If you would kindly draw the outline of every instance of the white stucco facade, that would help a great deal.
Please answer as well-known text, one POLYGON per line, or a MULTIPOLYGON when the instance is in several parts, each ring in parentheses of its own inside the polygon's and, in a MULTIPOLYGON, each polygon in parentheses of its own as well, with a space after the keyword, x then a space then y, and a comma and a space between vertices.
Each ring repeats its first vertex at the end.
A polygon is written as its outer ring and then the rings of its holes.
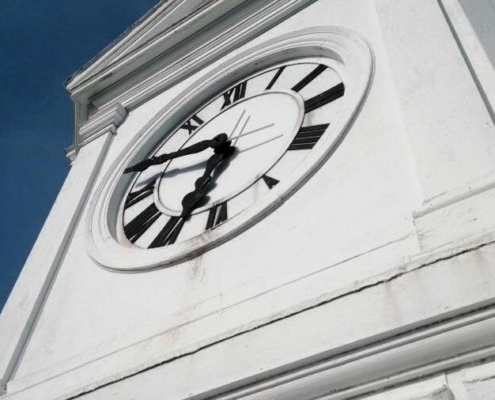
POLYGON ((495 0, 172 0, 161 3, 132 29, 66 83, 75 104, 76 127, 70 172, 0 318, 0 398, 9 400, 206 399, 387 399, 495 400, 495 160, 495 0), (110 233, 100 229, 106 209, 117 206, 100 199, 116 172, 155 123, 164 123, 180 108, 209 93, 220 92, 225 80, 238 78, 252 64, 274 61, 286 57, 327 57, 341 64, 341 73, 354 102, 347 103, 343 123, 335 127, 339 135, 330 154, 314 159, 319 166, 268 212, 243 215, 260 221, 167 268, 158 268, 155 255, 137 261, 118 252, 106 258, 103 244, 110 233))

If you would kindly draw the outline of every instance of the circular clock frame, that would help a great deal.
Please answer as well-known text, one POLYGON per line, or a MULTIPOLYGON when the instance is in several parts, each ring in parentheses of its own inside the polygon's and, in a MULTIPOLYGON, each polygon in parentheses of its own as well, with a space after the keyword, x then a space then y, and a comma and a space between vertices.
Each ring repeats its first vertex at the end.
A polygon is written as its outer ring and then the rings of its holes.
POLYGON ((113 271, 132 272, 144 271, 170 266, 193 258, 223 243, 249 228, 277 208, 302 185, 330 156, 344 137, 367 96, 373 75, 374 63, 372 51, 366 40, 356 33, 347 29, 322 27, 308 29, 278 37, 237 55, 202 76, 181 94, 170 102, 134 137, 104 176, 89 210, 87 221, 87 232, 88 254, 102 267, 113 271), (239 80, 269 67, 290 61, 315 59, 336 71, 346 86, 345 101, 325 134, 304 161, 295 168, 287 182, 282 182, 256 203, 214 229, 180 243, 155 249, 141 249, 122 242, 119 238, 118 226, 120 205, 132 180, 132 174, 123 175, 123 169, 144 158, 162 139, 204 103, 239 80))

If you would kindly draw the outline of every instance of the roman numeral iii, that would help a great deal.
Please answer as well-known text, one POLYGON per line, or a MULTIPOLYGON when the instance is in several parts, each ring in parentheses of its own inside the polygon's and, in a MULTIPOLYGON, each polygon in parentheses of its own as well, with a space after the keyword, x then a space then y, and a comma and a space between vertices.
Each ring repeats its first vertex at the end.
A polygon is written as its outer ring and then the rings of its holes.
POLYGON ((316 144, 327 128, 330 124, 324 124, 320 125, 316 125, 307 127, 300 128, 293 141, 289 146, 288 150, 303 150, 312 149, 316 144))

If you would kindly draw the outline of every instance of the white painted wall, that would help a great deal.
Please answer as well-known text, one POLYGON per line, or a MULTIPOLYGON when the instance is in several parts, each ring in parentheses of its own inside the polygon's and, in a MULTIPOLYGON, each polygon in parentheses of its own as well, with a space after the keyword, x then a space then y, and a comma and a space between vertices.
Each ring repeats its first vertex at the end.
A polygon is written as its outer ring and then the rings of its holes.
MULTIPOLYGON (((339 26, 359 32, 371 45, 375 59, 375 75, 369 96, 350 131, 338 150, 308 182, 279 209, 241 235, 195 259, 170 268, 138 274, 113 273, 99 267, 86 255, 86 208, 82 212, 40 314, 7 390, 12 399, 53 399, 126 376, 162 362, 160 369, 89 394, 87 399, 163 398, 160 376, 177 370, 189 378, 177 383, 177 398, 215 392, 215 385, 228 356, 238 350, 248 361, 250 352, 260 357, 250 376, 270 370, 280 370, 321 353, 341 352, 435 321, 493 304, 495 278, 488 253, 431 271, 429 265, 494 241, 495 224, 493 204, 495 181, 495 127, 479 86, 455 39, 444 8, 435 0, 320 0, 238 49, 245 50, 288 32, 314 26, 339 26), (217 353, 214 345, 208 355, 166 362, 237 335, 248 331, 250 339, 217 353), (266 325, 276 329, 271 339, 287 338, 286 347, 255 347, 257 327, 266 325), (269 322, 314 307, 319 312, 302 312, 303 325, 291 317, 285 330, 269 322), (211 388, 191 381, 204 369, 212 373, 211 388), (408 283, 390 290, 386 282, 407 272, 408 283), (376 285, 381 289, 358 298, 359 290, 376 285), (298 341, 296 326, 302 327, 298 352, 292 353, 298 341), (341 306, 332 299, 348 298, 348 305, 341 306), (348 325, 334 329, 347 314, 348 325), (318 323, 330 315, 335 316, 317 329, 318 323), (144 382, 150 391, 138 397, 144 382), (452 287, 465 288, 453 294, 452 287), (315 307, 328 302, 328 308, 315 307)), ((95 188, 132 138, 164 105, 219 64, 235 55, 235 51, 131 111, 113 139, 95 182, 95 188)), ((453 399, 452 387, 435 377, 431 391, 410 387, 369 399, 453 399)), ((490 399, 484 394, 493 389, 493 373, 481 384, 470 378, 465 380, 466 400, 490 399)), ((247 367, 224 374, 223 388, 242 384, 247 367)), ((108 134, 85 146, 83 152, 109 142, 108 134)), ((487 40, 491 27, 480 31, 480 41, 487 40)), ((88 162, 83 168, 89 175, 95 166, 88 162)), ((362 392, 330 398, 349 398, 362 392)))

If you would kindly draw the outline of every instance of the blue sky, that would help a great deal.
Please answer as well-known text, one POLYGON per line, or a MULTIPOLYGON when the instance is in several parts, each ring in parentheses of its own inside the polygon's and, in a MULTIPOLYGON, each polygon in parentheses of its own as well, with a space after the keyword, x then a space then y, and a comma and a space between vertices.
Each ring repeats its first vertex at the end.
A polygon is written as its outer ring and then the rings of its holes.
POLYGON ((1 0, 0 5, 0 188, 0 310, 5 303, 69 169, 63 150, 71 144, 72 132, 72 104, 62 83, 147 11, 156 4, 159 0, 1 0))

